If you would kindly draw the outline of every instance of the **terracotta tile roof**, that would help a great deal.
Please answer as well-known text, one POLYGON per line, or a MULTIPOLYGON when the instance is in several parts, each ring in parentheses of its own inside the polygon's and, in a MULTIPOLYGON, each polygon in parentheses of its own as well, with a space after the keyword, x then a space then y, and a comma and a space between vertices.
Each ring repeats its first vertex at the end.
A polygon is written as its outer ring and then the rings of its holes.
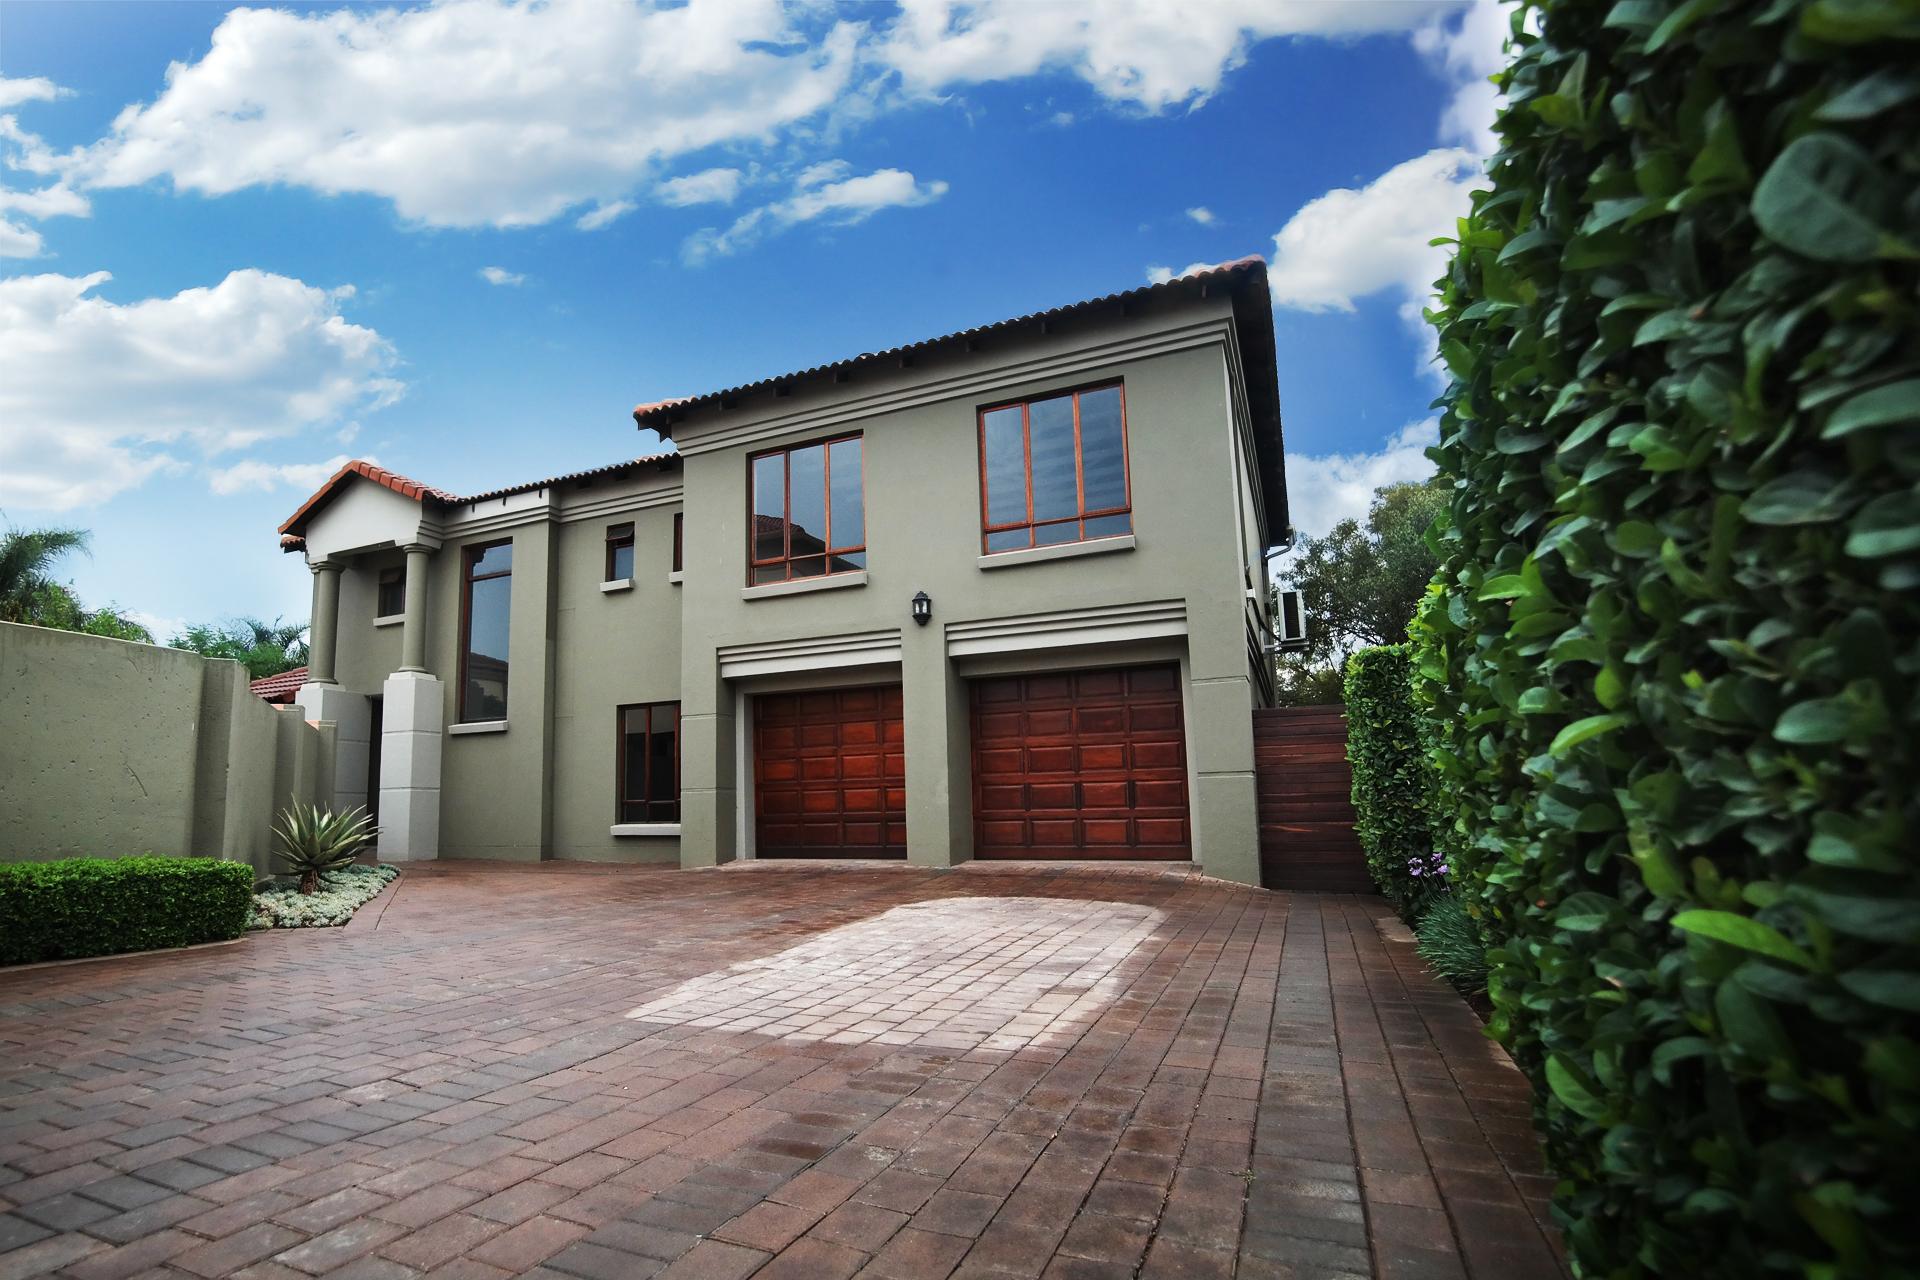
POLYGON ((302 666, 284 672, 250 681, 250 686, 253 693, 271 704, 291 704, 298 689, 307 681, 308 667, 302 666))
POLYGON ((1163 282, 1069 304, 888 349, 868 353, 695 396, 660 400, 640 405, 632 412, 637 425, 671 436, 673 424, 694 413, 716 406, 726 408, 742 397, 788 384, 840 374, 880 361, 896 361, 948 344, 968 343, 1064 317, 1178 294, 1206 295, 1222 286, 1233 300, 1241 354, 1254 414, 1268 537, 1277 544, 1289 528, 1271 300, 1264 259, 1256 255, 1229 261, 1163 282))
POLYGON ((533 491, 565 483, 621 472, 640 465, 677 463, 680 456, 672 451, 629 459, 596 468, 546 478, 466 496, 458 495, 426 485, 368 462, 356 460, 345 465, 303 503, 299 509, 280 526, 280 545, 284 552, 302 551, 305 546, 304 534, 307 522, 336 495, 340 487, 351 477, 367 479, 411 499, 431 502, 441 507, 451 507, 533 491))

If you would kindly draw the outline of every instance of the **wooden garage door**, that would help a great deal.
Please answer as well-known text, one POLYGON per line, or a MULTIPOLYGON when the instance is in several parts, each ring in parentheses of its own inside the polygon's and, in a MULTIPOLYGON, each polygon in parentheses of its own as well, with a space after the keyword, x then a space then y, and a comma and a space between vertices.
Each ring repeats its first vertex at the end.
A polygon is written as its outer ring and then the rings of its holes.
POLYGON ((756 856, 767 857, 905 857, 904 747, 901 686, 895 685, 757 696, 754 702, 756 856))
POLYGON ((1186 859, 1191 854, 1181 695, 1176 667, 1158 666, 986 679, 972 684, 975 852, 979 858, 1063 858, 1186 859))

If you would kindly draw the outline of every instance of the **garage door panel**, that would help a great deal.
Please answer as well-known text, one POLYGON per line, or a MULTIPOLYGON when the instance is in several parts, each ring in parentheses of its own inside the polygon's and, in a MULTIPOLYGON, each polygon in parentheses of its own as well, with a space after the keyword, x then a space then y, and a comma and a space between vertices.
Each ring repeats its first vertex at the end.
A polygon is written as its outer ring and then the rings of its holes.
POLYGON ((1191 855, 1181 693, 1177 669, 1170 666, 1061 673, 980 680, 972 684, 976 857, 1057 858, 1090 857, 1183 859, 1191 855))
POLYGON ((757 843, 760 856, 902 856, 904 852, 904 761, 899 745, 903 740, 899 687, 870 686, 850 689, 762 695, 754 703, 754 757, 757 843))
POLYGON ((1184 761, 1182 744, 1175 742, 1136 742, 1132 744, 1133 766, 1134 770, 1155 770, 1184 771, 1184 761))

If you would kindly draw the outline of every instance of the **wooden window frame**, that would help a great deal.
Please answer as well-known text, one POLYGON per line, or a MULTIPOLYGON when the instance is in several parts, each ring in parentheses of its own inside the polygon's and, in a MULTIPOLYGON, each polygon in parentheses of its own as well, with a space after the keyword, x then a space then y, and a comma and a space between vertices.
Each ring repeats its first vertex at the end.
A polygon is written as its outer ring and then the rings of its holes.
POLYGON ((376 576, 376 590, 375 613, 376 618, 383 619, 405 615, 405 598, 406 566, 402 564, 379 569, 376 576), (401 593, 401 606, 399 610, 389 611, 382 608, 381 597, 389 583, 397 585, 401 593))
POLYGON ((865 571, 865 566, 839 570, 831 569, 834 557, 866 553, 866 508, 864 498, 864 432, 849 432, 751 453, 746 460, 746 492, 748 548, 746 582, 748 586, 795 581, 807 581, 865 571), (792 573, 791 466, 792 453, 818 446, 823 450, 823 505, 826 527, 821 534, 823 546, 817 554, 824 559, 828 572, 796 579, 792 573), (832 502, 832 446, 851 440, 859 444, 862 525, 862 540, 857 544, 837 546, 828 543, 833 531, 832 502), (755 466, 761 459, 778 456, 783 463, 782 555, 763 559, 757 557, 757 517, 755 497, 755 466), (784 578, 761 580, 757 575, 757 570, 784 565, 788 571, 784 578))
POLYGON ((611 525, 606 527, 603 581, 610 582, 632 578, 631 565, 628 574, 615 577, 614 566, 617 550, 623 547, 632 550, 635 546, 635 522, 630 521, 611 525))
POLYGON ((1127 515, 1130 533, 1132 524, 1130 434, 1124 379, 1112 379, 1043 394, 995 402, 980 407, 975 415, 980 484, 981 546, 983 555, 1005 554, 1046 546, 1060 546, 1124 535, 1102 534, 1089 538, 1084 530, 1088 520, 1127 515), (1031 431, 1031 408, 1032 404, 1070 397, 1072 402, 1077 515, 1034 521, 1033 474, 1031 431), (1126 497, 1122 506, 1088 510, 1086 503, 1080 396, 1109 389, 1119 391, 1123 481, 1126 497), (1025 488, 1025 519, 995 524, 990 521, 990 493, 985 435, 987 415, 1015 407, 1020 408, 1025 488), (1074 524, 1080 536, 1068 542, 1039 543, 1036 539, 1038 528, 1074 524), (1029 536, 1025 547, 992 547, 992 535, 1024 529, 1029 536))
MULTIPOLYGON (((461 601, 458 670, 457 723, 490 723, 494 721, 470 721, 467 714, 468 678, 468 661, 471 653, 472 587, 475 582, 492 580, 502 577, 511 578, 513 570, 510 564, 507 570, 475 576, 473 570, 476 563, 486 552, 500 546, 512 547, 513 539, 506 538, 466 546, 462 550, 461 601)), ((509 587, 509 630, 511 625, 511 587, 509 587)), ((510 690, 510 657, 508 682, 510 690)))
MULTIPOLYGON (((681 702, 671 700, 651 703, 622 704, 616 708, 616 767, 615 824, 658 822, 679 822, 681 815, 681 737, 682 727, 681 702), (650 746, 654 731, 654 715, 660 708, 672 708, 674 737, 673 817, 669 818, 658 817, 649 812, 638 818, 627 816, 628 799, 625 794, 627 767, 627 747, 626 716, 629 711, 647 710, 648 718, 646 735, 650 746)), ((650 748, 645 754, 648 788, 651 792, 652 754, 650 748)), ((652 806, 668 802, 649 799, 634 801, 650 810, 652 806)))
POLYGON ((670 572, 679 573, 683 571, 683 544, 684 512, 676 510, 673 514, 672 533, 672 549, 670 567, 670 572))

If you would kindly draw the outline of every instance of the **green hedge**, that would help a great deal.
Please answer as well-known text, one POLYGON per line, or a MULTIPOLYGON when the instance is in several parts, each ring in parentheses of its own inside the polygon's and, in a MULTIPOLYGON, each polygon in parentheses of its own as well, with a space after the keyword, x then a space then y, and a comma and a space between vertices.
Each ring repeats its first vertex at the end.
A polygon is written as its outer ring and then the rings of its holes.
POLYGON ((1355 827, 1375 884, 1409 922, 1416 921, 1440 884, 1430 874, 1412 875, 1413 867, 1430 868, 1434 846, 1428 802, 1429 768, 1423 752, 1421 719, 1411 696, 1411 645, 1401 644, 1359 649, 1346 660, 1345 694, 1355 827))
POLYGON ((1489 190, 1476 194, 1434 318, 1451 378, 1436 457, 1457 488, 1438 586, 1416 625, 1420 695, 1430 703, 1451 824, 1442 842, 1491 943, 1493 1025, 1532 1078, 1573 1255, 1583 1276, 1911 1276, 1920 1271, 1920 856, 1920 310, 1920 9, 1910 0, 1552 0, 1531 6, 1541 35, 1519 37, 1489 190))
POLYGON ((245 930, 252 910, 253 870, 247 863, 198 858, 142 856, 117 859, 76 859, 50 862, 0 864, 0 965, 177 947, 238 937, 245 930))

